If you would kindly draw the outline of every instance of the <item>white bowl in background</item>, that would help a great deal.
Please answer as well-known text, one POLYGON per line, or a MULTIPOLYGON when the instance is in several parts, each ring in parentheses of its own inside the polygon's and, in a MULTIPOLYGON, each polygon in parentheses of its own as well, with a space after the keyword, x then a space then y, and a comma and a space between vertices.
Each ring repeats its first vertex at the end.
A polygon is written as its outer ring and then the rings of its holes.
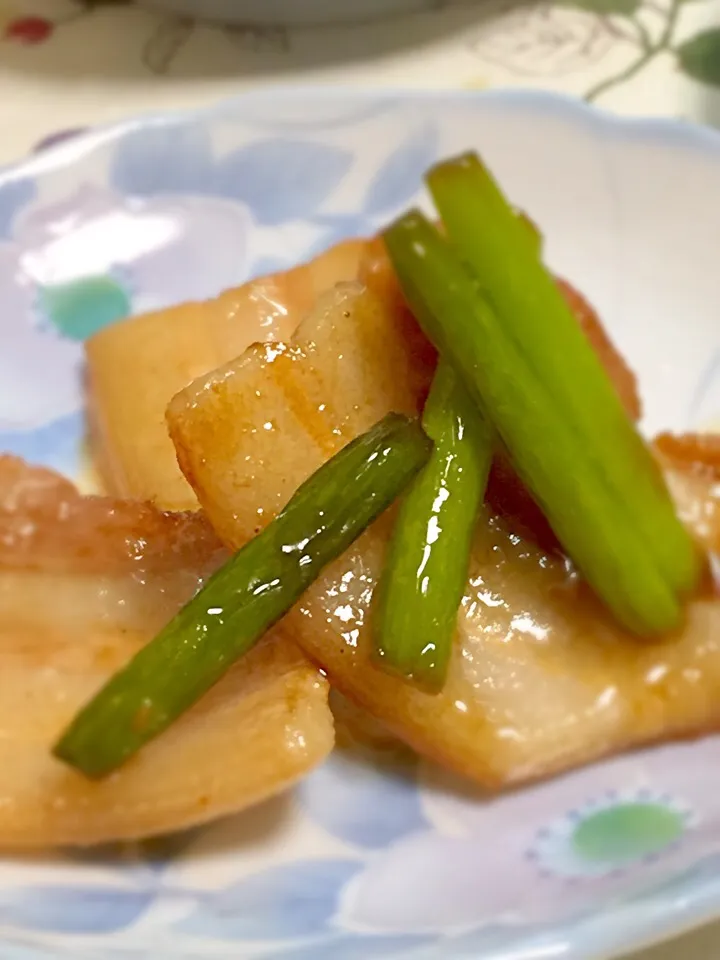
POLYGON ((314 25, 347 22, 356 22, 431 9, 437 5, 436 0, 145 0, 147 5, 181 15, 229 24, 314 25))

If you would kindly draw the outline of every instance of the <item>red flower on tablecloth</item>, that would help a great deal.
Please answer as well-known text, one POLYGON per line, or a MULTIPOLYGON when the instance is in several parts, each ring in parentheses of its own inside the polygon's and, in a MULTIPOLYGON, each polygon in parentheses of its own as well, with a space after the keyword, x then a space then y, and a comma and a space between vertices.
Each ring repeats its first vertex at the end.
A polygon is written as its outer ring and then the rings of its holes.
POLYGON ((87 5, 81 0, 17 0, 7 3, 0 0, 0 36, 7 41, 29 46, 39 45, 50 39, 57 27, 82 15, 87 9, 87 5))
POLYGON ((10 21, 5 27, 4 32, 5 39, 17 41, 21 43, 31 45, 41 43, 50 37, 54 28, 54 24, 45 18, 32 16, 20 17, 10 21))

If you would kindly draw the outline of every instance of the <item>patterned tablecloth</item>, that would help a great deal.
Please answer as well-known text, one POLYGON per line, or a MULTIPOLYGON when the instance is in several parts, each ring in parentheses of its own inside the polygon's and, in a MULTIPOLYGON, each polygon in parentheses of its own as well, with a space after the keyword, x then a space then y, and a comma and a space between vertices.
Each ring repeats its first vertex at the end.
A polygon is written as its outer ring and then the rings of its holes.
MULTIPOLYGON (((320 28, 217 28, 141 9, 126 0, 0 0, 0 163, 11 162, 61 132, 118 119, 134 114, 202 104, 259 84, 290 82, 323 82, 385 86, 469 88, 508 86, 534 87, 574 94, 623 114, 663 115, 720 125, 720 0, 562 0, 521 5, 515 0, 438 0, 432 12, 382 23, 320 28)), ((638 960, 712 960, 720 955, 720 924, 632 958, 638 960)))

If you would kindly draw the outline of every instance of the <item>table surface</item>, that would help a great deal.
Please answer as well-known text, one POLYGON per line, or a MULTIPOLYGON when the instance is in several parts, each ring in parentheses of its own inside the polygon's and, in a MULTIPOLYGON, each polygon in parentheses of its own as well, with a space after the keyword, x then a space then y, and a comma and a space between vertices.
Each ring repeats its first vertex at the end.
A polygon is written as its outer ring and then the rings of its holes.
MULTIPOLYGON (((122 0, 0 0, 0 163, 14 162, 55 132, 110 122, 133 114, 200 105, 260 84, 291 82, 325 82, 382 86, 463 88, 532 87, 578 95, 621 114, 669 116, 720 125, 720 0, 577 0, 521 6, 511 0, 437 0, 431 12, 380 23, 341 27, 257 29, 211 27, 143 9, 122 0)), ((720 955, 720 923, 634 956, 632 960, 710 960, 720 955)))

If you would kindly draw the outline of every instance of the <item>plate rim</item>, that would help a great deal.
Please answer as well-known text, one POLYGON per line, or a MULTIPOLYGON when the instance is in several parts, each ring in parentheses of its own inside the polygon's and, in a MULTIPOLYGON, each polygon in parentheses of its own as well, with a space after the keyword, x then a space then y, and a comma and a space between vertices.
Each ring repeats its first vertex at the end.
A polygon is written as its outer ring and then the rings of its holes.
MULTIPOLYGON (((94 149, 150 127, 184 126, 241 114, 249 103, 280 99, 284 102, 310 99, 332 101, 354 100, 360 103, 446 101, 460 101, 470 104, 480 101, 494 101, 528 109, 540 107, 545 112, 563 115, 569 120, 618 133, 633 139, 660 138, 680 146, 720 153, 720 130, 695 121, 669 117, 616 114, 604 107, 589 103, 571 94, 523 87, 479 89, 399 88, 363 85, 330 87, 315 83, 293 85, 285 82, 248 90, 195 107, 140 112, 125 119, 98 124, 75 132, 66 140, 30 149, 38 151, 0 166, 0 189, 18 179, 40 175, 70 164, 94 149)), ((328 121, 321 120, 315 125, 302 124, 302 130, 328 129, 328 121)), ((284 122, 286 129, 296 128, 291 122, 284 122)))

